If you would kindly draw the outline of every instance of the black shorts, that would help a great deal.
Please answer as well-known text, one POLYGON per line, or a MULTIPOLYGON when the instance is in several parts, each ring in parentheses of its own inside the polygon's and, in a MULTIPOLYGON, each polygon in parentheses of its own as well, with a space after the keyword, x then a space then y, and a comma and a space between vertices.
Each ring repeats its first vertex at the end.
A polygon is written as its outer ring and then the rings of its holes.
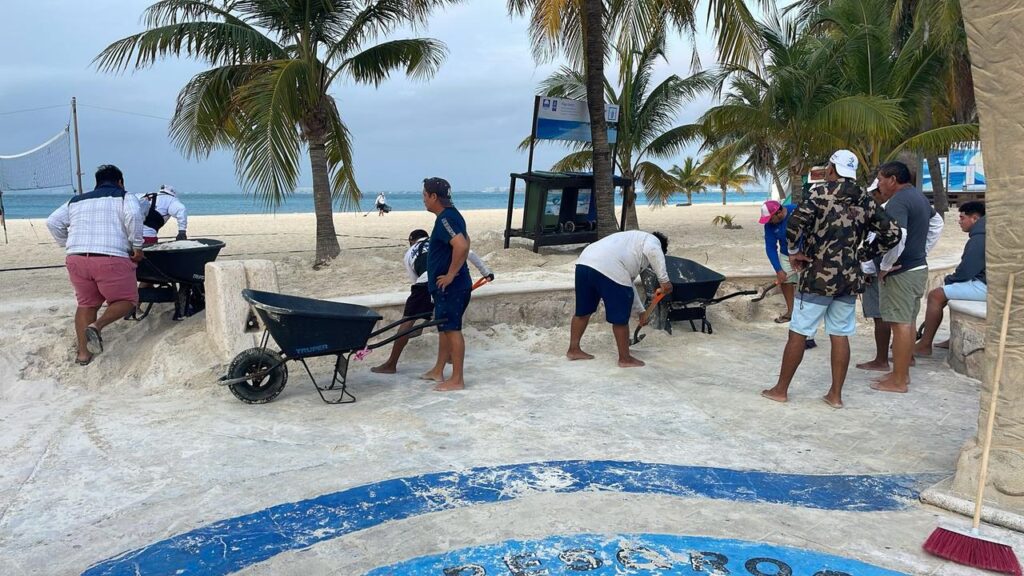
MULTIPOLYGON (((420 314, 433 312, 434 306, 426 283, 412 285, 410 294, 406 301, 403 313, 404 317, 416 316, 420 314)), ((430 315, 425 318, 429 319, 430 315)))

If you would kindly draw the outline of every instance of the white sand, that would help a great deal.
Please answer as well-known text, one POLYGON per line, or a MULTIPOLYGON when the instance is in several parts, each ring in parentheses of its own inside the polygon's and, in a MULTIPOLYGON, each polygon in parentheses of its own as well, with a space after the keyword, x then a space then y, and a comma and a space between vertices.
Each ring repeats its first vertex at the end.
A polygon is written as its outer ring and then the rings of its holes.
MULTIPOLYGON (((933 360, 914 371, 923 392, 900 398, 869 392, 865 374, 851 370, 846 411, 832 412, 817 400, 827 376, 827 342, 800 367, 791 406, 778 406, 758 398, 757 391, 775 378, 785 328, 765 320, 779 301, 767 301, 752 324, 732 319, 750 311, 740 299, 714 309, 715 335, 649 331, 638 355, 650 366, 626 372, 613 367, 610 330, 598 321, 587 335, 586 347, 600 356, 593 362, 568 364, 564 359, 568 318, 552 318, 548 328, 509 323, 468 328, 467 392, 439 395, 413 376, 430 363, 437 347, 433 334, 412 341, 395 377, 371 374, 367 367, 383 359, 386 349, 353 366, 349 374, 359 402, 350 406, 323 406, 297 364, 282 397, 268 406, 245 406, 214 382, 226 367, 212 352, 201 315, 175 324, 166 305, 142 323, 117 322, 103 333, 108 350, 87 368, 73 366, 73 294, 64 269, 0 272, 0 500, 0 574, 74 574, 95 561, 225 517, 386 478, 472 466, 566 458, 602 458, 814 473, 874 473, 952 470, 957 449, 976 424, 976 385, 933 360)), ((312 271, 313 215, 191 217, 190 238, 218 238, 228 243, 220 258, 268 258, 276 262, 283 292, 318 297, 347 297, 408 290, 401 261, 409 230, 431 226, 430 213, 392 213, 384 217, 343 214, 335 217, 343 253, 327 270, 312 271)), ((754 206, 700 206, 641 209, 641 227, 669 234, 671 254, 697 260, 726 275, 770 274, 754 206), (709 224, 713 216, 734 213, 743 230, 722 230, 709 224)), ((580 246, 547 248, 535 255, 523 239, 513 239, 513 250, 501 250, 504 210, 467 212, 473 247, 497 272, 494 287, 569 280, 580 246)), ((894 531, 887 537, 868 525, 848 529, 842 538, 823 536, 796 516, 763 539, 847 553, 823 538, 857 543, 852 549, 888 549, 891 535, 904 534, 892 555, 849 554, 913 573, 932 572, 939 564, 920 553, 920 528, 933 526, 932 512, 912 510, 885 518, 894 531)), ((0 247, 0 269, 60 265, 64 258, 39 221, 8 221, 12 244, 0 247)), ((411 532, 412 554, 504 537, 506 532, 476 528, 471 536, 430 526, 411 532)), ((494 523, 513 536, 532 533, 548 504, 541 500, 536 508, 508 508, 523 518, 496 513, 494 523)), ((954 264, 966 238, 951 218, 933 261, 954 264)), ((766 522, 780 512, 734 506, 737 526, 766 522)), ((865 329, 853 342, 857 361, 871 352, 870 334, 865 329)), ((346 573, 341 555, 326 549, 336 573, 346 573)), ((330 373, 324 361, 311 365, 319 377, 330 373)), ((725 524, 706 532, 735 535, 725 524)), ((637 520, 637 529, 659 527, 637 520)), ((621 518, 645 518, 627 510, 621 518)))

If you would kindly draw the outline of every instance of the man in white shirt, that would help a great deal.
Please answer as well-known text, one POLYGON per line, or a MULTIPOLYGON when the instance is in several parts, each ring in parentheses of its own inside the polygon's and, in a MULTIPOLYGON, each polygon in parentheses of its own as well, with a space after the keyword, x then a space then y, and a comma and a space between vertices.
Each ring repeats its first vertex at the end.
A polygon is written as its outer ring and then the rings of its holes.
POLYGON ((76 363, 83 366, 89 364, 95 355, 103 352, 102 329, 133 310, 138 300, 135 270, 137 262, 143 258, 142 216, 136 199, 125 192, 122 172, 114 165, 102 165, 96 172, 96 190, 76 196, 56 209, 47 219, 47 227, 59 245, 66 248, 66 265, 78 304, 75 320, 78 347, 76 363), (97 318, 98 311, 105 301, 108 305, 103 315, 97 318))
POLYGON ((177 197, 175 187, 162 184, 158 192, 145 194, 138 196, 144 218, 143 229, 144 245, 149 245, 157 243, 159 230, 170 218, 174 218, 178 226, 177 240, 187 240, 187 210, 177 197))
POLYGON ((375 206, 378 211, 378 216, 382 216, 391 209, 387 206, 385 194, 382 192, 380 192, 377 197, 375 201, 375 206))
MULTIPOLYGON (((398 333, 411 329, 417 319, 429 319, 432 314, 434 307, 428 288, 427 258, 429 246, 429 235, 425 230, 418 229, 411 231, 408 241, 410 246, 402 260, 411 284, 410 294, 406 301, 402 318, 410 318, 398 327, 398 333)), ((397 338, 388 358, 384 363, 371 368, 371 372, 387 374, 397 373, 397 363, 410 338, 420 335, 418 332, 397 338)), ((481 276, 493 281, 495 273, 470 249, 467 259, 479 272, 481 276)))
POLYGON ((667 294, 672 291, 665 260, 669 240, 660 232, 626 231, 612 234, 588 246, 577 261, 575 275, 575 313, 571 323, 570 344, 566 355, 569 360, 585 360, 595 358, 581 349, 580 342, 599 301, 604 301, 607 321, 612 325, 618 353, 618 365, 623 368, 644 366, 643 362, 631 356, 629 349, 629 320, 631 310, 638 313, 638 320, 642 326, 648 322, 641 299, 633 283, 643 269, 651 267, 659 281, 662 292, 667 294))

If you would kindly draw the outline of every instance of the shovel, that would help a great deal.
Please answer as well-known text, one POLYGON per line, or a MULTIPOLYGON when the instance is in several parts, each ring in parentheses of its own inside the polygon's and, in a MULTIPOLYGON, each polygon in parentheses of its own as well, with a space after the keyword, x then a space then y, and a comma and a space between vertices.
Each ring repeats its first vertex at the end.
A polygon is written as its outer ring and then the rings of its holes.
MULTIPOLYGON (((644 317, 648 319, 665 295, 660 288, 656 291, 651 303, 646 310, 644 317)), ((632 340, 629 345, 633 345, 637 344, 645 338, 647 334, 640 334, 640 332, 645 325, 638 325, 634 332, 632 340)))
POLYGON ((759 295, 751 299, 751 302, 758 302, 762 300, 774 289, 779 286, 779 282, 777 282, 770 284, 763 287, 760 292, 759 295))

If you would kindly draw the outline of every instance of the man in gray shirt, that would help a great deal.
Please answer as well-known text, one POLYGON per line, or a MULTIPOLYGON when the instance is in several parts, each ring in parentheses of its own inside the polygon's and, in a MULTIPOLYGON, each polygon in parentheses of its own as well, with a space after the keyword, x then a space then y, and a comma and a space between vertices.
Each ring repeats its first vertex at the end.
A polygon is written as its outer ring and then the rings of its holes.
POLYGON ((881 196, 887 202, 885 211, 902 229, 902 242, 884 256, 879 269, 880 289, 880 309, 882 320, 891 326, 893 341, 893 370, 874 381, 871 388, 881 391, 906 393, 910 382, 910 366, 913 355, 916 319, 919 313, 921 300, 926 290, 928 279, 926 249, 931 207, 924 195, 911 184, 911 174, 907 166, 901 162, 888 162, 879 167, 878 179, 881 196))

